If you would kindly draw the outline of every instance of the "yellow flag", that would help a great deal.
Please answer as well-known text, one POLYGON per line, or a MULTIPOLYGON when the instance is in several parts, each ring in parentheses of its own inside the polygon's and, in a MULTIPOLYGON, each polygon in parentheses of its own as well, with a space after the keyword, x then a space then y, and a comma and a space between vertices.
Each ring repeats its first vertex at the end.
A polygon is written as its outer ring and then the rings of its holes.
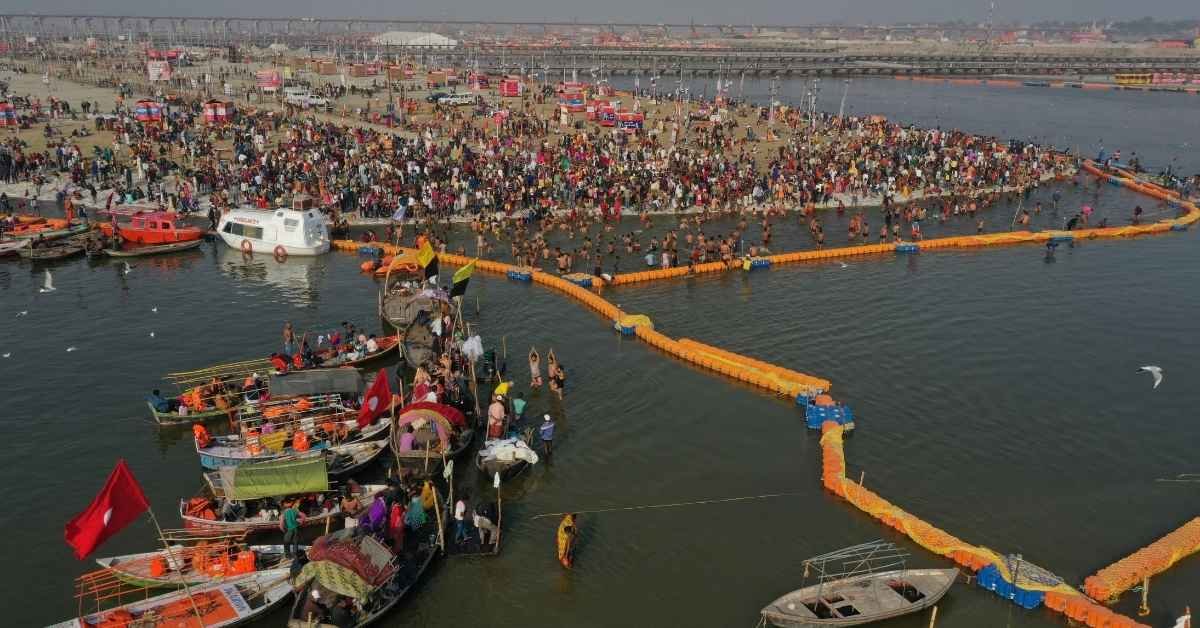
POLYGON ((428 241, 425 241, 422 245, 417 254, 417 260, 420 266, 424 268, 428 266, 435 256, 434 250, 428 241))
POLYGON ((470 262, 466 265, 458 269, 454 274, 452 280, 452 284, 457 284, 470 278, 474 270, 477 259, 470 262))

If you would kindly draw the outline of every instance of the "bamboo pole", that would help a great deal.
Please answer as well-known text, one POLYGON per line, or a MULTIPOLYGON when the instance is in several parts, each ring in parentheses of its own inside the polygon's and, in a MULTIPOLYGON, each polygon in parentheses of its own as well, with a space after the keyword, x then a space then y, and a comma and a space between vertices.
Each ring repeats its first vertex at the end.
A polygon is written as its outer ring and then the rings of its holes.
POLYGON ((936 620, 937 619, 938 607, 935 605, 932 610, 929 623, 928 628, 935 628, 936 620))
MULTIPOLYGON (((189 585, 180 570, 182 567, 182 556, 180 561, 174 564, 177 566, 176 573, 200 625, 204 626, 203 615, 196 604, 189 585)), ((162 540, 167 557, 170 562, 175 562, 175 556, 168 541, 164 537, 162 530, 152 509, 147 505, 147 511, 149 518, 154 526, 161 541, 162 540)))
POLYGON ((500 539, 503 527, 502 522, 503 513, 502 502, 501 480, 499 472, 496 471, 493 484, 496 491, 497 497, 497 517, 495 537, 493 540, 493 547, 492 554, 495 555, 499 553, 500 547, 500 539))
POLYGON ((1143 580, 1142 585, 1142 594, 1140 604, 1138 611, 1138 616, 1146 616, 1150 614, 1151 610, 1148 604, 1148 599, 1150 588, 1150 577, 1146 576, 1143 580))
MULTIPOLYGON (((435 503, 435 514, 438 524, 438 543, 439 547, 443 552, 445 551, 444 530, 444 525, 439 497, 435 486, 433 488, 433 492, 435 503)), ((430 482, 432 487, 432 481, 426 480, 430 482)))

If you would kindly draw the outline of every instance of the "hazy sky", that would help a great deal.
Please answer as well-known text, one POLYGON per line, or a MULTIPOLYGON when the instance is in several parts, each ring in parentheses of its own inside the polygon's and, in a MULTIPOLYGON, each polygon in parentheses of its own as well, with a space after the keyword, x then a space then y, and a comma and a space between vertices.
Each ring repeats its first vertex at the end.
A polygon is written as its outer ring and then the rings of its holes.
MULTIPOLYGON (((989 0, 736 0, 438 0, 434 2, 398 2, 394 0, 98 0, 82 3, 77 0, 4 0, 0 12, 79 13, 154 15, 339 17, 412 17, 478 19, 525 19, 614 21, 683 22, 778 24, 798 24, 843 21, 855 23, 875 22, 964 20, 979 21, 986 20, 989 0)), ((1150 15, 1158 19, 1200 18, 1200 0, 996 0, 996 22, 1050 19, 1094 20, 1107 18, 1126 19, 1150 15)))

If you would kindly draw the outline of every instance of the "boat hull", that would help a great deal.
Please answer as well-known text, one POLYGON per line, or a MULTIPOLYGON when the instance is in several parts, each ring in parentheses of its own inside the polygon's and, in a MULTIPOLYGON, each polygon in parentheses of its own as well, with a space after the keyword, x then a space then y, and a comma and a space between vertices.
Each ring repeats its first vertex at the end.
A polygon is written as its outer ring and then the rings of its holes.
POLYGON ((119 227, 120 236, 124 241, 145 245, 161 245, 197 241, 201 240, 205 234, 204 230, 193 227, 187 227, 164 231, 160 230, 138 229, 126 227, 119 227))
POLYGON ((152 255, 167 254, 191 250, 197 248, 203 244, 203 240, 199 239, 185 241, 150 245, 130 249, 116 250, 106 250, 105 254, 111 257, 119 258, 148 256, 152 255))
POLYGON ((317 256, 329 252, 331 244, 327 241, 314 246, 303 246, 275 243, 219 232, 222 241, 231 248, 244 251, 243 241, 247 243, 252 253, 274 255, 276 247, 282 247, 288 256, 317 256))
MULTIPOLYGON (((160 551, 97 559, 95 563, 107 569, 118 579, 132 586, 144 588, 177 588, 184 585, 193 586, 210 584, 226 579, 207 574, 191 572, 185 573, 174 572, 163 576, 153 576, 137 573, 126 564, 140 565, 155 557, 165 556, 165 551, 160 551)), ((283 559, 284 545, 254 545, 247 548, 256 552, 261 560, 265 557, 283 559)), ((181 551, 186 551, 185 548, 177 548, 181 551)))
POLYGON ((44 241, 50 241, 64 238, 86 232, 88 229, 88 225, 77 225, 66 229, 38 231, 12 234, 13 239, 27 240, 31 240, 36 238, 40 235, 44 241))
POLYGON ((215 409, 186 415, 180 415, 170 412, 162 413, 157 411, 154 407, 147 403, 151 413, 156 422, 161 426, 169 426, 186 425, 203 422, 220 418, 227 418, 231 411, 235 417, 238 409, 237 405, 228 411, 219 409, 215 409))
POLYGON ((205 604, 205 615, 198 623, 206 628, 227 628, 248 623, 264 615, 291 596, 292 590, 287 580, 288 569, 280 569, 252 574, 218 584, 166 593, 81 618, 75 618, 54 624, 48 628, 90 628, 105 621, 118 609, 127 610, 139 615, 173 605, 185 606, 190 596, 208 595, 210 602, 205 604))
POLYGON ((958 569, 920 569, 882 572, 808 587, 785 594, 763 609, 761 614, 768 624, 777 628, 819 628, 857 626, 919 612, 938 603, 956 580, 959 573, 958 569), (807 604, 818 600, 830 600, 840 613, 846 607, 856 610, 854 615, 819 617, 811 611, 807 604), (920 592, 921 598, 911 601, 887 585, 893 581, 901 581, 920 592))

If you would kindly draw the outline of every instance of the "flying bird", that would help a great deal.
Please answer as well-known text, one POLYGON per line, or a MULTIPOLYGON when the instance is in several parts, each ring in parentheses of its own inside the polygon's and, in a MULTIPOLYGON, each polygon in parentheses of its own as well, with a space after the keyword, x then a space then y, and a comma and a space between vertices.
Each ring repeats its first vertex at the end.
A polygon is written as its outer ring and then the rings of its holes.
POLYGON ((149 331, 149 337, 154 338, 155 336, 155 332, 151 331, 150 333, 149 331))
POLYGON ((68 352, 73 352, 77 350, 77 347, 73 346, 69 346, 66 350, 68 352))
POLYGON ((1161 367, 1152 365, 1144 366, 1139 368, 1139 372, 1147 372, 1153 375, 1153 388, 1156 389, 1162 382, 1164 378, 1163 375, 1163 371, 1161 367))
POLYGON ((18 317, 26 316, 28 313, 28 311, 21 311, 16 314, 17 318, 18 317))
POLYGON ((156 306, 151 309, 152 314, 153 313, 157 313, 158 311, 158 307, 156 306))
POLYGON ((850 267, 844 262, 839 262, 841 268, 844 269, 850 267))
POLYGON ((127 275, 131 273, 132 272, 132 268, 129 264, 128 262, 124 262, 123 269, 122 271, 123 275, 127 275))
POLYGON ((11 356, 11 352, 5 352, 2 357, 6 359, 10 357, 11 356))
POLYGON ((51 273, 49 269, 45 270, 43 287, 39 289, 39 293, 47 293, 55 291, 56 289, 53 284, 53 278, 51 273))

